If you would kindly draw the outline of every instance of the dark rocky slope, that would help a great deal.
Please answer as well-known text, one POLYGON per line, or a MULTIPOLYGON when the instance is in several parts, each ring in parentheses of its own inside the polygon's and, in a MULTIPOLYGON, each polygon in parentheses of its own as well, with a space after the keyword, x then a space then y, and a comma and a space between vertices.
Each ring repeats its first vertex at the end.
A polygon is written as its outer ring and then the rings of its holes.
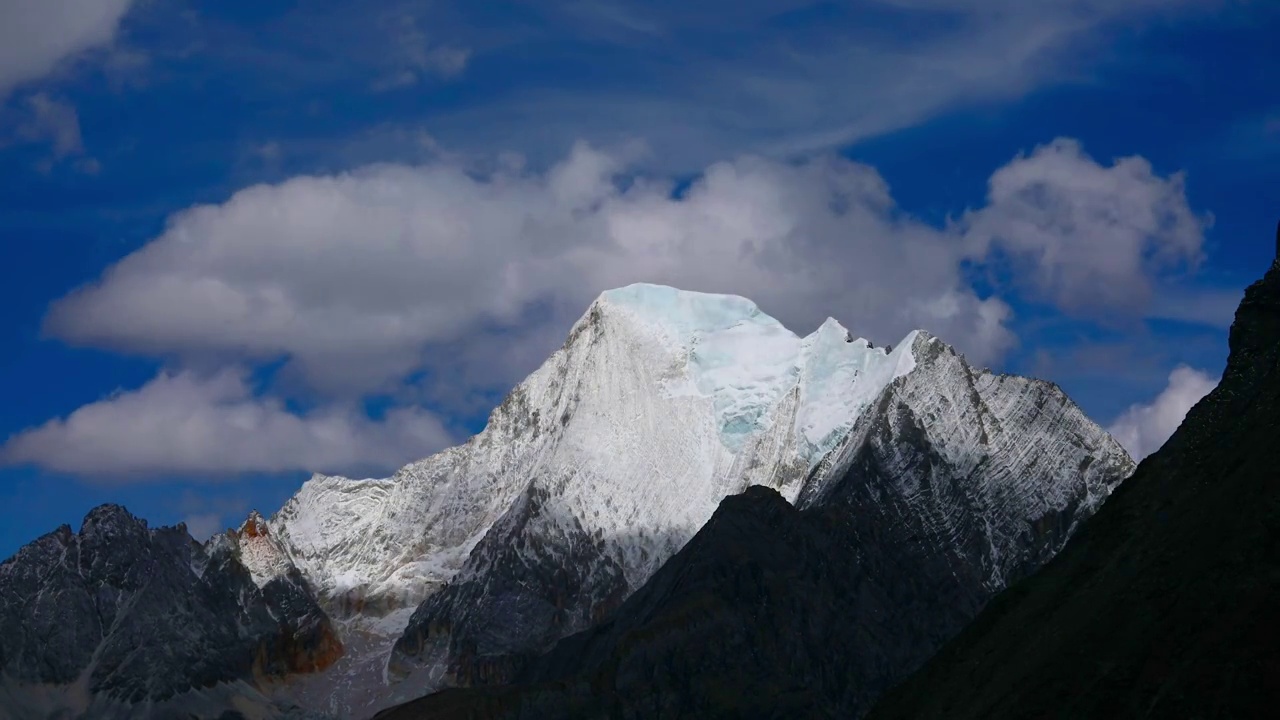
POLYGON ((1220 385, 1190 411, 1181 427, 1161 450, 1143 462, 1135 474, 1044 570, 1004 593, 917 675, 886 696, 871 715, 876 720, 900 718, 1248 718, 1272 716, 1280 702, 1280 426, 1280 258, 1261 280, 1248 289, 1231 328, 1229 361, 1220 385))
POLYGON ((864 690, 849 681, 851 667, 899 663, 903 654, 888 648, 875 658, 859 651, 885 632, 889 616, 897 615, 892 591, 858 570, 858 534, 842 513, 829 510, 801 513, 772 490, 758 486, 726 499, 705 527, 610 619, 590 630, 567 638, 531 667, 518 687, 445 691, 379 716, 391 719, 499 717, 680 717, 684 716, 835 717, 864 690))
POLYGON ((329 621, 296 570, 259 588, 227 543, 197 544, 182 526, 153 529, 120 506, 104 505, 88 513, 78 534, 66 525, 26 546, 0 567, 0 716, 18 718, 73 717, 169 717, 180 710, 183 718, 218 717, 235 708, 257 707, 272 712, 279 710, 262 693, 274 679, 325 667, 343 651, 329 621))

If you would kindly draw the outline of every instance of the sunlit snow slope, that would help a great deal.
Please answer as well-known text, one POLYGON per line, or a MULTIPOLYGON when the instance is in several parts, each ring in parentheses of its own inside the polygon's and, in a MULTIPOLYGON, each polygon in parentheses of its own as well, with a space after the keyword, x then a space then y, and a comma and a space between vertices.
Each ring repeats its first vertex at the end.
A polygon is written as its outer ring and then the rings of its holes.
MULTIPOLYGON (((589 529, 617 536, 641 527, 658 536, 672 531, 685 538, 703 523, 722 497, 752 482, 784 486, 792 499, 804 474, 891 380, 914 367, 907 341, 893 354, 854 339, 833 319, 802 340, 743 297, 691 293, 653 285, 635 285, 604 293, 574 327, 568 342, 494 410, 486 429, 465 444, 409 465, 390 478, 360 480, 316 475, 269 522, 291 558, 326 598, 346 601, 348 610, 382 611, 415 604, 456 573, 485 532, 535 480, 558 476, 557 499, 589 529)), ((629 569, 646 577, 657 558, 629 569)))

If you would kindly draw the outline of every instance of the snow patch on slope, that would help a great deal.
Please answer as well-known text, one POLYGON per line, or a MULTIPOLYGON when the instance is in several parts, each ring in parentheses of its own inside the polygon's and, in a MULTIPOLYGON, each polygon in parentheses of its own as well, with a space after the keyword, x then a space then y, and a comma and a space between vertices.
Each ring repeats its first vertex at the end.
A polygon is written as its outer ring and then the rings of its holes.
POLYGON ((737 296, 694 293, 657 285, 637 284, 604 293, 599 300, 652 329, 657 337, 665 338, 671 351, 684 357, 688 371, 664 386, 670 396, 693 395, 711 398, 721 439, 731 451, 740 451, 747 437, 768 424, 767 412, 796 381, 801 343, 798 337, 750 301, 737 296))
POLYGON ((444 583, 458 570, 483 531, 483 527, 467 532, 468 520, 487 513, 468 512, 482 488, 470 487, 468 492, 450 493, 454 485, 444 478, 452 466, 452 449, 407 466, 391 478, 355 480, 315 474, 271 521, 287 555, 340 615, 368 610, 377 615, 419 602, 424 594, 444 583), (365 608, 367 600, 376 600, 376 607, 365 608))
POLYGON ((797 419, 797 431, 808 445, 807 458, 811 469, 840 441, 866 409, 894 379, 904 376, 916 368, 912 348, 917 332, 912 332, 891 350, 871 347, 866 339, 853 340, 851 334, 834 319, 829 318, 818 330, 804 339, 803 364, 800 376, 800 409, 797 419))

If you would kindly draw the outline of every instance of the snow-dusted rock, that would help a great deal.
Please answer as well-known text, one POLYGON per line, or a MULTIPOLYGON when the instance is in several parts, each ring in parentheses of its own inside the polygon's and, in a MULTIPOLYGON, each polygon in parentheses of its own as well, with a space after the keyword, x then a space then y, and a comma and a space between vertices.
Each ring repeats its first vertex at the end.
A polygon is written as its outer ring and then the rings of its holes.
POLYGON ((499 655, 485 644, 525 634, 533 624, 493 623, 536 607, 529 597, 568 587, 558 600, 599 584, 571 574, 551 583, 526 529, 504 526, 476 553, 502 561, 428 599, 409 631, 427 619, 424 650, 453 650, 448 667, 460 684, 513 680, 509 686, 427 696, 391 711, 387 720, 441 717, 529 718, 800 717, 859 718, 882 692, 901 680, 967 624, 996 592, 1031 573, 1056 553, 1073 530, 1130 470, 1133 464, 1115 442, 1081 415, 1059 389, 1048 383, 974 370, 941 342, 921 332, 910 340, 914 368, 887 385, 804 484, 795 508, 774 491, 758 486, 726 499, 693 539, 613 612, 530 661, 499 655), (502 630, 496 639, 484 631, 495 624, 502 630))
POLYGON ((972 555, 965 563, 981 569, 985 590, 994 592, 1052 558, 1076 527, 1099 508, 1114 488, 1134 470, 1133 460, 1109 434, 1087 418, 1059 387, 1046 381, 974 370, 951 347, 926 333, 916 333, 911 346, 917 363, 913 371, 888 386, 876 401, 876 409, 862 414, 852 430, 808 482, 795 504, 804 508, 840 503, 851 505, 883 503, 901 504, 898 514, 918 530, 919 541, 946 552, 972 555))

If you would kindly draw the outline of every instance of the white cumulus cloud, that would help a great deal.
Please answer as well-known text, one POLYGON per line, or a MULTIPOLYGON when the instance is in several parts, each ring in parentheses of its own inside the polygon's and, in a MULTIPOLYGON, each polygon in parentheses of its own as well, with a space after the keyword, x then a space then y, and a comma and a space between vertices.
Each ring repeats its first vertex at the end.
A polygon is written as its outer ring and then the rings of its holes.
POLYGON ((1202 372, 1181 364, 1171 372, 1166 388, 1149 404, 1136 404, 1127 409, 1108 429, 1113 436, 1138 461, 1159 449, 1181 424, 1190 408, 1216 387, 1218 380, 1202 372))
POLYGON ((78 114, 74 107, 67 102, 51 98, 47 93, 37 93, 26 99, 28 118, 18 129, 19 138, 31 141, 47 141, 51 144, 54 157, 58 159, 84 152, 78 114))
POLYGON ((540 322, 551 323, 561 336, 599 291, 637 281, 661 282, 689 289, 747 295, 799 331, 816 327, 827 314, 837 315, 860 333, 890 343, 917 326, 928 326, 982 361, 997 359, 1013 340, 1003 325, 1008 310, 999 299, 978 299, 960 277, 956 239, 899 213, 881 176, 870 167, 831 157, 796 165, 751 158, 714 165, 678 197, 666 180, 637 178, 625 186, 613 181, 625 161, 583 145, 544 174, 502 169, 481 178, 448 161, 421 166, 378 165, 334 176, 310 176, 244 189, 222 204, 196 207, 172 217, 165 234, 108 270, 100 280, 53 305, 46 330, 70 342, 166 356, 233 356, 264 360, 283 357, 313 387, 330 394, 382 389, 430 360, 424 349, 434 343, 483 340, 487 332, 526 325, 528 312, 543 308, 540 322))
POLYGON ((438 418, 418 409, 396 409, 381 421, 373 421, 357 408, 329 407, 307 414, 292 413, 280 400, 256 397, 243 372, 227 370, 209 377, 192 372, 164 373, 137 390, 121 392, 14 436, 0 450, 0 462, 7 464, 36 464, 48 470, 86 476, 133 476, 175 474, 204 475, 242 472, 387 470, 447 446, 452 438, 438 418))
POLYGON ((1073 312, 1113 312, 1120 307, 1144 311, 1153 297, 1153 279, 1170 268, 1195 267, 1200 261, 1205 228, 1210 220, 1193 212, 1188 203, 1182 174, 1160 177, 1146 159, 1133 155, 1104 166, 1086 155, 1078 141, 1060 138, 1002 167, 990 178, 987 205, 964 218, 967 239, 975 256, 988 257, 997 252, 1008 261, 1013 277, 1062 309, 1073 312))

